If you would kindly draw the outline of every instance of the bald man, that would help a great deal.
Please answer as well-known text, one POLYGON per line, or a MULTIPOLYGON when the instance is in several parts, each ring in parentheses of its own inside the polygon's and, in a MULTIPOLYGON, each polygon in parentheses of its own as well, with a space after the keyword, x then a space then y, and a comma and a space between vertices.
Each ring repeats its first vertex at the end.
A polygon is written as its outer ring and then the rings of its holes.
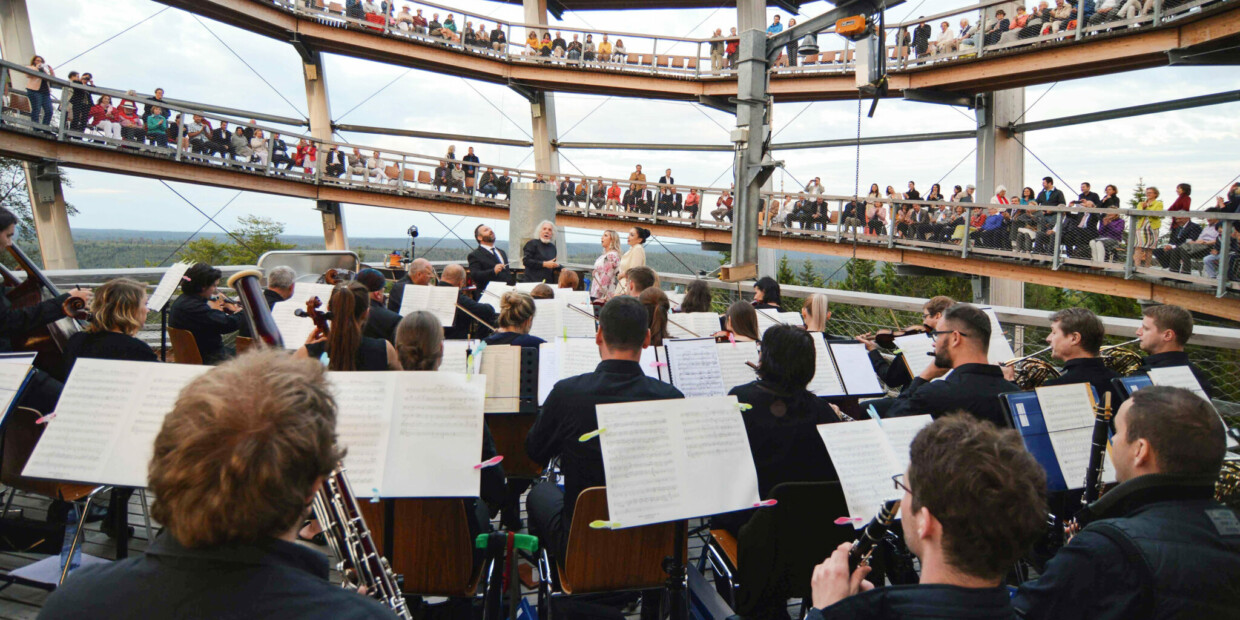
POLYGON ((407 265, 407 274, 394 284, 388 299, 387 308, 392 311, 399 313, 403 297, 404 288, 406 284, 425 285, 430 284, 435 276, 435 271, 430 262, 423 258, 417 258, 407 265))
POLYGON ((445 327, 445 339, 465 339, 470 337, 472 327, 472 337, 482 339, 491 333, 491 328, 478 322, 477 318, 492 326, 496 324, 496 312, 491 306, 476 301, 462 290, 466 283, 465 270, 461 265, 451 264, 445 267, 439 283, 440 286, 455 286, 458 290, 457 307, 452 325, 445 327))

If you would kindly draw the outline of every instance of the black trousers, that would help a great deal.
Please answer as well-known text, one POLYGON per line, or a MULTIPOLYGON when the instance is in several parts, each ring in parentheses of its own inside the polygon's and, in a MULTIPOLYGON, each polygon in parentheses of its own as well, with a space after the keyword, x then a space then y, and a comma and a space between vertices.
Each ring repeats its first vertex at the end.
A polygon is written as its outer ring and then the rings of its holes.
POLYGON ((558 562, 562 563, 565 557, 569 524, 565 523, 563 516, 565 498, 564 491, 552 481, 543 481, 536 484, 526 497, 526 505, 531 532, 538 536, 543 545, 558 562))

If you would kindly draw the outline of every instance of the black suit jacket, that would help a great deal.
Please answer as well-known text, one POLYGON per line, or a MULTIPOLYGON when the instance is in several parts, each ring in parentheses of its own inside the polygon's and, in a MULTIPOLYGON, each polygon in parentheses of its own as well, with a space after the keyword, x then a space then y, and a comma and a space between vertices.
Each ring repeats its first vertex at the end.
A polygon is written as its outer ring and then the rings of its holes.
POLYGON ((1058 189, 1046 190, 1045 189, 1037 193, 1036 202, 1041 205, 1058 206, 1062 206, 1066 204, 1064 196, 1061 190, 1058 189))
POLYGON ((370 313, 364 327, 363 336, 385 340, 394 344, 396 329, 402 317, 394 311, 389 310, 381 303, 372 299, 370 303, 370 313))
MULTIPOLYGON (((463 307, 475 316, 491 325, 496 325, 496 311, 489 305, 476 301, 462 291, 458 294, 457 307, 452 324, 444 326, 444 338, 449 339, 466 339, 470 337, 470 332, 472 327, 474 338, 481 339, 491 334, 491 329, 481 324, 460 308, 463 307)), ((444 282, 439 282, 439 286, 453 286, 444 282)))
POLYGON ((508 260, 506 253, 497 247, 494 248, 502 257, 505 268, 496 274, 494 269, 500 262, 493 253, 480 246, 470 252, 468 256, 468 267, 470 278, 478 290, 480 295, 489 282, 496 280, 508 283, 512 281, 514 274, 507 268, 508 260))
POLYGON ((242 312, 230 315, 210 307, 206 299, 197 295, 182 294, 172 303, 168 323, 170 327, 187 330, 194 335, 199 351, 204 363, 213 364, 225 358, 222 335, 238 331, 244 317, 242 312))
POLYGON ((389 294, 387 305, 387 309, 393 312, 399 312, 401 304, 403 300, 403 293, 405 285, 412 283, 407 273, 405 276, 395 282, 389 294))
POLYGON ((1121 401, 1119 393, 1115 393, 1112 383, 1112 379, 1120 377, 1118 373, 1106 367, 1101 358, 1079 358, 1065 362, 1063 371, 1060 377, 1046 381, 1044 386, 1066 385, 1080 383, 1088 383, 1093 386, 1099 400, 1097 404, 1101 405, 1106 393, 1112 393, 1112 411, 1117 410, 1121 401))
POLYGON ((1010 428, 998 397, 1002 393, 1020 391, 1019 387, 1003 378, 1002 371, 996 364, 965 364, 957 367, 945 379, 928 382, 919 377, 913 378, 908 387, 894 400, 885 417, 896 417, 929 414, 936 418, 960 410, 967 411, 978 419, 990 421, 1000 428, 1010 428))

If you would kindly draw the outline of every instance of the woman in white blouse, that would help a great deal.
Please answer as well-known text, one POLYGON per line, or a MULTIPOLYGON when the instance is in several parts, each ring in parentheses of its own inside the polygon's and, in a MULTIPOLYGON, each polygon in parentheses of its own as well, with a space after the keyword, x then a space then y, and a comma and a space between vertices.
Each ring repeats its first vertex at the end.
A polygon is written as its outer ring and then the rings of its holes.
POLYGON ((619 263, 619 270, 620 278, 618 284, 618 289, 623 295, 628 289, 628 283, 625 275, 630 268, 646 265, 646 258, 644 248, 644 244, 651 234, 649 230, 644 228, 636 226, 630 229, 627 239, 630 249, 624 253, 619 263))
POLYGON ((614 297, 620 274, 619 267, 621 261, 618 234, 611 230, 607 230, 602 233, 601 242, 603 252, 595 261, 592 273, 589 293, 591 298, 604 303, 614 297))

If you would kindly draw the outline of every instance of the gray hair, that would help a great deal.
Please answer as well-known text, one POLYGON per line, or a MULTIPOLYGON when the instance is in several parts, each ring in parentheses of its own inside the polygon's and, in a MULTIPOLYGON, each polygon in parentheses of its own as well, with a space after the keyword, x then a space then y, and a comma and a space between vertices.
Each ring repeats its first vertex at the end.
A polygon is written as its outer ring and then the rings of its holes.
POLYGON ((268 288, 287 289, 293 286, 296 280, 296 273, 292 268, 285 266, 279 266, 270 270, 267 274, 268 288))
POLYGON ((547 220, 543 220, 538 224, 537 230, 541 230, 544 225, 548 225, 552 227, 553 233, 554 233, 556 228, 554 222, 547 220))

